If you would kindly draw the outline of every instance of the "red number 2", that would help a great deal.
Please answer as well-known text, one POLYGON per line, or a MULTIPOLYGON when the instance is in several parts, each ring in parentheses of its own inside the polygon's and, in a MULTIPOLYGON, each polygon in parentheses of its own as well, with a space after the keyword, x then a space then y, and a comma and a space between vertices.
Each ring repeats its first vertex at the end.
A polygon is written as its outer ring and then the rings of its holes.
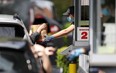
POLYGON ((81 35, 82 35, 81 39, 87 39, 87 32, 82 32, 81 35))

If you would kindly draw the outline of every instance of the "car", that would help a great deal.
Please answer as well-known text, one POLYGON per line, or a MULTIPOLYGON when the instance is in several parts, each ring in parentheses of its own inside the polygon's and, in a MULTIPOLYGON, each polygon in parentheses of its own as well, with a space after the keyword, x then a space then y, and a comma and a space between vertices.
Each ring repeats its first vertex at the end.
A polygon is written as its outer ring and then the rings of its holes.
POLYGON ((0 73, 38 73, 39 69, 37 65, 38 65, 35 59, 31 50, 30 45, 32 43, 30 38, 28 34, 28 32, 25 26, 22 21, 17 14, 13 15, 1 14, 0 17, 0 73))

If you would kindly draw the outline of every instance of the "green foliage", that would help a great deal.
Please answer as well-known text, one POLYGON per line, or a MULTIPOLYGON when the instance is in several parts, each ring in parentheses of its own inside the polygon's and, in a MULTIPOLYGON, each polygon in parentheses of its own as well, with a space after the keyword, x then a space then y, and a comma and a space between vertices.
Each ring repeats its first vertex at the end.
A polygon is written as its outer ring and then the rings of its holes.
POLYGON ((58 48, 57 55, 57 61, 56 59, 57 65, 58 67, 63 68, 63 73, 68 73, 68 67, 69 63, 66 58, 66 56, 59 54, 68 47, 65 46, 63 47, 59 49, 58 48))
POLYGON ((68 22, 64 25, 64 29, 68 28, 71 24, 72 23, 68 22))
POLYGON ((54 2, 56 13, 59 19, 60 18, 61 18, 63 13, 65 12, 70 5, 72 5, 73 0, 51 0, 54 2))
MULTIPOLYGON (((68 48, 69 47, 65 46, 60 48, 57 50, 57 60, 56 58, 57 67, 62 68, 63 68, 63 73, 69 73, 69 66, 70 62, 66 59, 66 56, 60 54, 62 51, 68 48)), ((78 65, 79 61, 78 58, 74 58, 76 59, 72 61, 75 62, 77 64, 77 68, 78 70, 78 65)))
POLYGON ((67 36, 64 36, 63 38, 63 42, 66 44, 63 46, 68 46, 68 41, 67 36))
MULTIPOLYGON (((65 44, 65 46, 68 46, 68 42, 69 44, 68 40, 67 35, 63 37, 63 40, 65 44)), ((67 22, 64 26, 63 24, 63 29, 66 29, 67 28, 71 25, 70 22, 67 22)))

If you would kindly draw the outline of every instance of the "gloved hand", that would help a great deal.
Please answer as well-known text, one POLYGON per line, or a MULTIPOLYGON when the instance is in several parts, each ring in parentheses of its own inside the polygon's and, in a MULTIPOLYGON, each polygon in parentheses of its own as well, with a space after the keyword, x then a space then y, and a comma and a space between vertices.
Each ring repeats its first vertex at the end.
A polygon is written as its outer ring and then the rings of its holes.
POLYGON ((45 40, 43 41, 45 42, 49 42, 51 41, 56 37, 52 36, 46 36, 45 40))
POLYGON ((79 49, 72 50, 68 56, 67 57, 68 60, 71 61, 75 59, 76 57, 80 57, 78 56, 84 52, 83 49, 84 48, 77 48, 79 49))

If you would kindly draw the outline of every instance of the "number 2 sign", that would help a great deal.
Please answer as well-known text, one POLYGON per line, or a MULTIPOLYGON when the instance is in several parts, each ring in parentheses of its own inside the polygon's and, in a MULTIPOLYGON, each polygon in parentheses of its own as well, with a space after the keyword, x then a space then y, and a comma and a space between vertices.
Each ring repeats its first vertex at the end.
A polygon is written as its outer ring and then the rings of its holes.
POLYGON ((89 41, 89 27, 77 27, 77 40, 80 41, 89 41))

